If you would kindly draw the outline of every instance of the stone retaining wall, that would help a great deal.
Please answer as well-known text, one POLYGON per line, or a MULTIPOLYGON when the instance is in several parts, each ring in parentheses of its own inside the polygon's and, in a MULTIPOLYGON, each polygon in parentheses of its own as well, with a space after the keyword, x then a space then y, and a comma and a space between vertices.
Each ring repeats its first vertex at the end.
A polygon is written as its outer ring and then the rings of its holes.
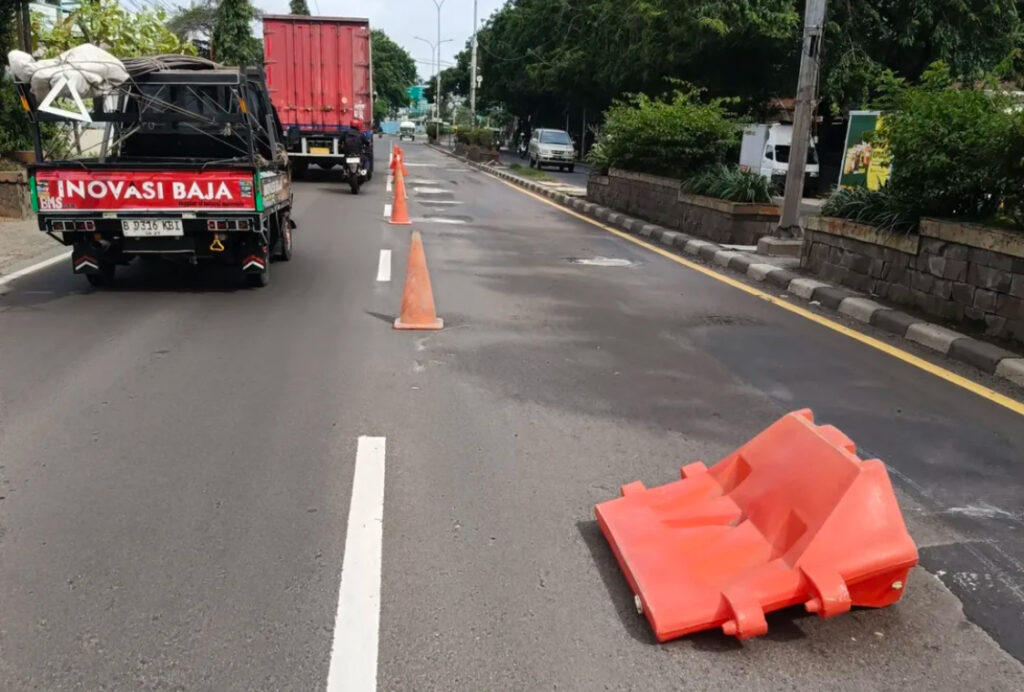
POLYGON ((607 176, 591 176, 588 181, 588 201, 667 227, 726 244, 755 245, 762 236, 771 234, 779 219, 779 208, 769 205, 738 204, 716 199, 685 194, 681 190, 681 181, 674 179, 613 169, 607 176))
POLYGON ((896 235, 882 233, 871 227, 839 219, 812 217, 808 219, 803 246, 802 267, 826 281, 835 282, 901 305, 914 307, 928 314, 959 323, 993 336, 1024 343, 1024 235, 980 226, 933 220, 923 220, 919 235, 896 235))
POLYGON ((26 173, 22 171, 0 171, 0 218, 12 218, 19 219, 28 217, 31 213, 26 173))

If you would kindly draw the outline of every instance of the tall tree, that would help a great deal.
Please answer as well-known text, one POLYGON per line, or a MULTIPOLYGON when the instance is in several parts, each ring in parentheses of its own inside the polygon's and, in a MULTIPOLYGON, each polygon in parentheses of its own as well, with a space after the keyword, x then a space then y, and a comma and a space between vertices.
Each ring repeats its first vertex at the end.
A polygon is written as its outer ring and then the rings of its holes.
POLYGON ((941 60, 948 64, 955 79, 971 80, 1017 54, 1024 43, 1024 3, 1019 0, 892 0, 849 0, 830 3, 829 24, 826 29, 826 51, 824 93, 840 106, 858 106, 869 100, 889 73, 912 82, 917 81, 932 62, 941 60))
MULTIPOLYGON (((482 95, 519 113, 550 119, 580 107, 594 113, 625 93, 665 94, 678 79, 704 88, 710 96, 737 97, 733 109, 754 111, 772 96, 791 97, 795 90, 804 0, 510 0, 489 19, 480 36, 480 62, 484 78, 482 95)), ((822 90, 825 98, 842 108, 862 104, 893 74, 915 81, 930 62, 942 58, 962 80, 1004 63, 1024 72, 1022 0, 833 0, 829 5, 822 90)))
POLYGON ((182 40, 189 40, 198 36, 208 40, 212 36, 216 22, 217 6, 214 0, 197 0, 187 7, 179 7, 170 17, 167 22, 167 27, 182 40))
POLYGON ((307 0, 290 0, 290 14, 295 15, 309 16, 312 14, 308 5, 307 0))
POLYGON ((414 60, 406 50, 394 42, 382 30, 372 30, 371 35, 371 44, 373 63, 373 79, 377 104, 386 103, 386 111, 379 105, 375 106, 375 115, 378 116, 382 113, 390 113, 399 108, 408 105, 409 101, 408 89, 416 82, 417 74, 414 60))
POLYGON ((260 43, 252 36, 251 21, 256 12, 249 0, 221 0, 216 13, 212 43, 213 59, 220 63, 228 65, 258 65, 262 60, 260 43))

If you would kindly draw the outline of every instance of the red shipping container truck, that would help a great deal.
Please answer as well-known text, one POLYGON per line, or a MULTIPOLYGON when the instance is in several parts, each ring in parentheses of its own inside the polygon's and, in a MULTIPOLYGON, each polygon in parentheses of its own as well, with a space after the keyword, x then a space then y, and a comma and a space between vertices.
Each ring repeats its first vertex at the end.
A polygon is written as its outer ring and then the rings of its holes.
POLYGON ((372 177, 373 163, 371 129, 373 113, 372 59, 369 20, 358 18, 315 17, 290 15, 263 15, 266 78, 271 99, 277 110, 286 134, 286 144, 295 174, 301 174, 311 163, 327 170, 341 163, 343 172, 357 193, 359 183, 372 177), (361 147, 361 156, 353 150, 357 142, 361 147))

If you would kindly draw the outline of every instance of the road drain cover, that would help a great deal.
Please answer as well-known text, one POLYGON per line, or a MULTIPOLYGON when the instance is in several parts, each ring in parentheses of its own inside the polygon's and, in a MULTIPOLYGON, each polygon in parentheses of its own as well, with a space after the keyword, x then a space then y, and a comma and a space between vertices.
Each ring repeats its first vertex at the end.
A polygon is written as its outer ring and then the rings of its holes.
POLYGON ((628 267, 636 265, 632 261, 620 258, 594 257, 592 258, 567 258, 567 261, 572 264, 576 264, 588 266, 609 267, 628 267))

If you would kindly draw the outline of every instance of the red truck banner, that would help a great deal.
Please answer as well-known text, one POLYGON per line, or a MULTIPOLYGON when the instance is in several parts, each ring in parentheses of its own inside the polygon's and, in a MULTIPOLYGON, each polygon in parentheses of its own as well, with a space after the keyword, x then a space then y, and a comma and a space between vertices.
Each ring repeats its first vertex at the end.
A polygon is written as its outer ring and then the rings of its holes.
POLYGON ((128 210, 169 211, 212 210, 251 211, 255 209, 255 193, 252 173, 236 171, 117 171, 41 170, 35 172, 36 191, 40 211, 111 211, 128 210))

